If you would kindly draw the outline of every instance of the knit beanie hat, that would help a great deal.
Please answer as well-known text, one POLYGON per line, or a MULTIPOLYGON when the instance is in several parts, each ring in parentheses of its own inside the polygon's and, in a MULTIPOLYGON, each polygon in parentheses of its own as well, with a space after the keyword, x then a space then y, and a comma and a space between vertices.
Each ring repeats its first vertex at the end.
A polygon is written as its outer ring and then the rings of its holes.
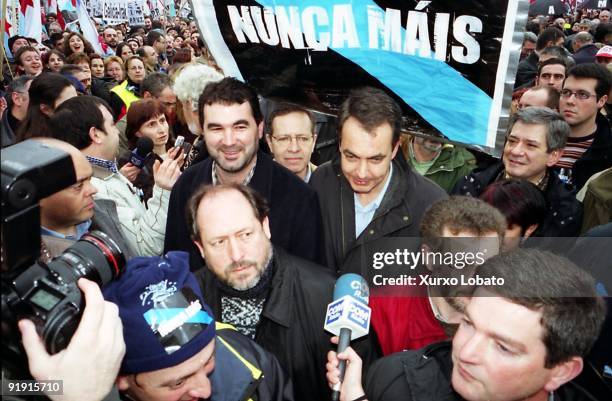
POLYGON ((103 290, 105 299, 117 305, 122 322, 126 351, 121 368, 121 374, 131 374, 154 371, 180 364, 202 350, 215 336, 215 322, 211 310, 205 303, 198 284, 189 267, 189 255, 185 252, 168 252, 163 257, 135 257, 128 262, 122 276, 108 284, 103 290))

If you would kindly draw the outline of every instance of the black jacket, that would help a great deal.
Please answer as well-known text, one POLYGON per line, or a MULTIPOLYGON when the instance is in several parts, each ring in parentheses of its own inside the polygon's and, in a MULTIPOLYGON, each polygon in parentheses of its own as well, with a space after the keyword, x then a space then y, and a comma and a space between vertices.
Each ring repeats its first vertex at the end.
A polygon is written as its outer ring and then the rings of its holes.
MULTIPOLYGON (((569 237, 578 236, 581 228, 583 211, 582 205, 575 197, 575 191, 568 185, 563 183, 554 170, 549 169, 549 177, 544 196, 546 200, 548 211, 540 225, 532 235, 534 237, 569 237)), ((452 194, 479 197, 487 186, 494 182, 504 168, 503 162, 500 161, 483 169, 476 169, 457 183, 452 194)))
MULTIPOLYGON (((294 255, 316 262, 321 261, 321 213, 315 191, 295 175, 272 160, 270 156, 258 151, 255 171, 249 186, 259 192, 268 202, 270 210, 269 215, 272 242, 294 255)), ((191 241, 186 221, 186 206, 189 198, 200 185, 212 183, 212 158, 202 161, 185 170, 172 189, 169 204, 164 251, 181 250, 189 252, 192 271, 201 268, 204 264, 198 249, 191 241)))
POLYGON ((291 381, 275 357, 247 337, 241 334, 232 328, 223 328, 217 323, 215 354, 216 361, 214 370, 210 377, 212 389, 211 400, 216 401, 254 400, 261 401, 293 401, 293 387, 291 381), (249 366, 244 361, 248 361, 249 366))
POLYGON ((515 80, 514 89, 517 89, 521 86, 535 79, 538 70, 538 66, 539 56, 534 52, 533 52, 519 63, 515 80))
POLYGON ((8 118, 10 111, 10 107, 7 107, 1 117, 0 121, 0 125, 1 147, 3 148, 15 144, 16 140, 16 134, 11 127, 8 118))
POLYGON ((337 274, 356 273, 368 278, 370 271, 371 261, 364 250, 367 247, 375 247, 374 243, 389 237, 418 237, 421 218, 428 207, 435 201, 448 196, 438 185, 414 172, 400 156, 393 161, 393 174, 386 193, 371 222, 356 240, 354 200, 354 193, 349 183, 341 172, 339 156, 332 160, 318 167, 311 177, 310 184, 317 192, 323 215, 325 242, 325 254, 328 266, 336 270, 337 274))
MULTIPOLYGON (((452 389, 451 378, 453 366, 451 356, 452 349, 450 341, 430 345, 419 350, 401 352, 382 358, 371 367, 365 383, 365 390, 369 401, 463 401, 464 399, 452 389)), ((596 399, 575 383, 569 382, 555 391, 555 401, 596 401, 596 399)))
POLYGON ((612 166, 612 133, 608 119, 604 116, 598 113, 596 121, 597 125, 597 130, 593 142, 580 159, 576 160, 572 169, 572 183, 578 192, 582 188, 590 177, 596 173, 604 170, 612 166))
POLYGON ((576 64, 593 63, 595 62, 595 57, 599 49, 595 44, 586 44, 581 47, 574 53, 573 57, 576 63, 576 64))
MULTIPOLYGON (((271 280, 271 287, 256 330, 255 342, 277 357, 282 367, 290 373, 295 391, 295 399, 300 401, 329 400, 331 394, 325 375, 326 354, 333 347, 330 341, 331 335, 323 330, 327 306, 332 300, 335 278, 330 270, 292 255, 275 246, 272 267, 274 271, 271 280)), ((213 273, 205 268, 196 273, 206 301, 218 319, 221 315, 221 294, 213 273)), ((371 334, 351 343, 363 360, 365 369, 380 355, 373 329, 371 334)))

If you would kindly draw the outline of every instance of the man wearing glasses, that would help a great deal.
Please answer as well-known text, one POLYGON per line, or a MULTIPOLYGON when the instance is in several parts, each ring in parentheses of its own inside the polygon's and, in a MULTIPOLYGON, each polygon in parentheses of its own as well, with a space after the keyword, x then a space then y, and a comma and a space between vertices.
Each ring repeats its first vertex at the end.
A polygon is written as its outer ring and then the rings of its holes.
POLYGON ((316 167, 310 160, 316 142, 315 121, 313 115, 307 110, 299 106, 285 103, 278 106, 269 116, 266 122, 266 139, 275 160, 276 161, 294 173, 306 182, 309 182, 312 173, 316 167))
POLYGON ((612 135, 608 120, 598 112, 605 105, 608 98, 611 86, 611 79, 609 70, 599 64, 588 63, 575 66, 570 70, 564 83, 560 101, 560 112, 570 127, 570 134, 562 156, 556 166, 559 170, 561 178, 575 186, 578 191, 583 187, 589 177, 596 173, 612 166, 612 135))

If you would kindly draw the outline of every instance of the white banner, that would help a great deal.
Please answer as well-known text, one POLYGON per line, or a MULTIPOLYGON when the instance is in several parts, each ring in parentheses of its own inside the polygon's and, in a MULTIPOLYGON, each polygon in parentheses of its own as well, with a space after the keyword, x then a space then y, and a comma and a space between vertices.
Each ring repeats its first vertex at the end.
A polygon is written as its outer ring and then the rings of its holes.
POLYGON ((127 0, 103 0, 103 12, 102 17, 104 21, 108 24, 116 24, 128 21, 127 0))
POLYGON ((142 0, 129 0, 127 12, 128 12, 128 22, 130 26, 144 26, 144 16, 142 0))

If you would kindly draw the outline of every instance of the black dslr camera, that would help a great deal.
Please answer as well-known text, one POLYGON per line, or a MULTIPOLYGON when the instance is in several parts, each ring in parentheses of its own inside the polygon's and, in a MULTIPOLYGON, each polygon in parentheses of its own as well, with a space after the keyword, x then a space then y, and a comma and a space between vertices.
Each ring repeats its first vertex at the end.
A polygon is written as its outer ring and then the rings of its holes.
POLYGON ((76 178, 71 156, 58 149, 52 148, 39 141, 29 140, 24 142, 2 149, 1 175, 2 197, 2 271, 1 292, 2 338, 3 350, 8 351, 17 367, 23 367, 22 354, 20 347, 20 335, 16 324, 19 319, 27 318, 33 321, 49 352, 55 354, 67 346, 79 323, 84 306, 84 298, 76 283, 79 278, 84 277, 96 282, 101 286, 109 282, 122 271, 125 261, 122 251, 112 239, 102 232, 94 231, 87 234, 51 262, 46 264, 39 262, 41 240, 40 225, 39 200, 75 183, 76 178))

